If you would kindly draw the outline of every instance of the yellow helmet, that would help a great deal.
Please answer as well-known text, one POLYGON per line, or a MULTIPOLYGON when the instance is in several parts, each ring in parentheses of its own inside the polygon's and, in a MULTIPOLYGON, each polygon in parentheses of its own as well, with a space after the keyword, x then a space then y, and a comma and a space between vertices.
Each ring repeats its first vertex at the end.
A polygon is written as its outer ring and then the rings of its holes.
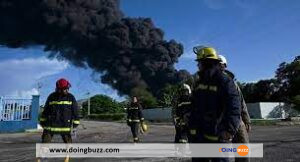
POLYGON ((196 46, 198 47, 194 47, 193 50, 196 55, 197 55, 197 59, 196 59, 197 61, 207 59, 213 59, 219 61, 219 58, 217 53, 215 49, 211 47, 201 46, 196 46))
POLYGON ((148 130, 148 126, 145 122, 141 122, 141 133, 146 133, 148 130))

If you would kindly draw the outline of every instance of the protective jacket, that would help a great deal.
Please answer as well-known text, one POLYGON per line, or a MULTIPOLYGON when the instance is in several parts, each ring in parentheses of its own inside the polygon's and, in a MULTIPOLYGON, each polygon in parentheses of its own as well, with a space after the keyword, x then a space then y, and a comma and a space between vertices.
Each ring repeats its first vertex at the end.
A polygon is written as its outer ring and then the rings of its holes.
POLYGON ((131 103, 129 107, 128 109, 127 107, 127 121, 130 122, 141 122, 139 121, 144 120, 142 113, 142 106, 138 103, 131 103))
POLYGON ((176 107, 175 106, 174 118, 176 122, 174 123, 177 125, 184 125, 188 124, 188 120, 190 116, 191 109, 191 105, 190 96, 183 95, 178 98, 178 99, 176 107))
POLYGON ((232 135, 236 133, 239 127, 240 122, 241 110, 240 111, 241 104, 239 95, 234 83, 232 79, 227 75, 217 68, 212 68, 212 69, 204 71, 198 73, 198 78, 193 87, 192 100, 191 98, 193 108, 191 114, 190 127, 195 128, 197 135, 198 133, 202 134, 215 136, 220 137, 222 132, 226 131, 232 134, 232 135))
POLYGON ((241 99, 241 122, 244 122, 246 124, 250 124, 251 122, 247 107, 246 103, 241 90, 238 84, 235 80, 235 76, 231 71, 227 70, 225 70, 225 74, 229 75, 234 81, 235 84, 241 99))
POLYGON ((40 121, 41 124, 45 130, 54 133, 70 133, 72 125, 76 125, 80 124, 79 118, 78 115, 78 106, 75 97, 71 94, 69 93, 65 95, 62 95, 57 92, 52 93, 48 96, 44 109, 41 116, 40 121))

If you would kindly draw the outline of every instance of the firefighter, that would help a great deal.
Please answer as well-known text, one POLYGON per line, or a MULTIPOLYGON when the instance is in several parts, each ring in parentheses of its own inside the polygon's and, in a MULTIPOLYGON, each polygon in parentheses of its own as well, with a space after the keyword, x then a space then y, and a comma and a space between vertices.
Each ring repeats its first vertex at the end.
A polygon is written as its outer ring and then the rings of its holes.
POLYGON ((40 119, 40 123, 44 130, 42 136, 42 143, 50 143, 54 134, 60 134, 65 144, 66 143, 72 143, 71 132, 72 127, 76 128, 80 123, 78 115, 78 108, 76 100, 74 96, 70 92, 69 94, 69 89, 72 85, 66 79, 62 78, 56 82, 56 89, 53 93, 48 96, 45 106, 40 119))
MULTIPOLYGON (((220 63, 220 67, 222 71, 223 71, 235 81, 236 88, 238 91, 240 96, 241 102, 241 115, 240 126, 237 132, 236 136, 234 136, 233 141, 235 143, 249 143, 249 137, 248 133, 250 132, 251 128, 250 123, 251 125, 250 117, 248 112, 246 103, 243 96, 242 92, 237 83, 235 80, 235 77, 233 73, 226 69, 227 67, 227 61, 225 57, 221 55, 219 55, 220 63)), ((238 162, 250 161, 250 159, 248 158, 236 158, 235 161, 238 162)))
POLYGON ((142 107, 138 100, 136 96, 134 96, 133 95, 132 100, 130 104, 128 109, 127 107, 127 125, 130 126, 133 137, 133 142, 139 142, 139 138, 138 136, 140 125, 140 123, 144 121, 144 119, 142 113, 142 107))
POLYGON ((174 122, 176 134, 175 135, 175 143, 187 143, 188 141, 188 125, 187 127, 189 116, 190 116, 191 104, 190 99, 191 93, 191 89, 189 85, 188 84, 184 84, 180 87, 179 92, 179 94, 173 115, 174 122))
MULTIPOLYGON (((230 143, 239 128, 241 111, 240 110, 240 100, 238 92, 232 79, 223 73, 219 67, 219 59, 216 51, 213 47, 194 47, 194 51, 197 56, 197 60, 199 69, 197 79, 194 84, 191 100, 192 110, 189 125, 191 135, 195 136, 195 143, 230 143)), ((193 158, 192 161, 206 161, 210 159, 214 161, 229 161, 229 158, 193 158)))

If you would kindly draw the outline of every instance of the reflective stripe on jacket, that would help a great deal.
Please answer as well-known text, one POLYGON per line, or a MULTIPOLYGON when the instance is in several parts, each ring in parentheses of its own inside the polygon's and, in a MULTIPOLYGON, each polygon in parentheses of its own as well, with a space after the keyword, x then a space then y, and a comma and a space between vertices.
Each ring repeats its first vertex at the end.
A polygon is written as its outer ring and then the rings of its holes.
POLYGON ((143 119, 142 108, 142 106, 138 103, 131 103, 131 104, 127 110, 127 118, 129 122, 139 122, 139 120, 143 119))
POLYGON ((78 108, 77 103, 75 98, 72 94, 68 93, 67 95, 62 95, 57 92, 52 93, 48 96, 44 109, 40 118, 40 122, 41 122, 45 130, 56 133, 65 132, 70 132, 73 124, 80 124, 80 122, 78 114, 78 108))
POLYGON ((199 74, 199 78, 196 82, 193 89, 192 98, 192 107, 193 107, 191 115, 190 124, 191 128, 195 128, 203 134, 218 135, 223 131, 227 131, 233 134, 237 131, 240 123, 241 109, 240 111, 241 104, 239 95, 233 80, 222 72, 216 68, 209 70, 205 71, 199 74))

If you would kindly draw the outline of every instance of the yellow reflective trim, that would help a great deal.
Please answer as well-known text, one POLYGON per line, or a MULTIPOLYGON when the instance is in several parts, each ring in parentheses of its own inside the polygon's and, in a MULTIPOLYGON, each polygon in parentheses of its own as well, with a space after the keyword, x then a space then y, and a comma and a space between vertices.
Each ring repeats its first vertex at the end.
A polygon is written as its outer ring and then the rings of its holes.
POLYGON ((187 124, 183 122, 179 122, 179 125, 183 125, 182 126, 187 124))
POLYGON ((209 90, 212 91, 217 91, 217 86, 209 86, 209 90))
POLYGON ((80 124, 80 121, 78 120, 74 120, 73 123, 76 124, 80 124))
POLYGON ((217 90, 217 86, 211 85, 199 84, 197 87, 197 89, 207 90, 216 92, 217 90))
POLYGON ((182 103, 178 104, 178 107, 185 105, 190 105, 192 103, 190 102, 180 102, 182 103))
POLYGON ((72 101, 52 101, 48 104, 51 105, 72 105, 72 101))
POLYGON ((44 129, 55 132, 66 132, 71 131, 71 128, 65 127, 60 128, 54 127, 45 127, 44 129))
POLYGON ((46 118, 40 118, 39 122, 40 121, 46 121, 46 118))
POLYGON ((128 119, 129 122, 140 122, 140 120, 136 120, 128 119))
POLYGON ((140 109, 137 107, 130 107, 129 110, 136 109, 140 109))
POLYGON ((195 129, 191 129, 190 132, 191 135, 196 135, 196 130, 195 129))
POLYGON ((187 140, 183 139, 179 139, 179 143, 187 143, 187 140))
POLYGON ((205 138, 212 141, 218 141, 219 137, 218 139, 218 136, 213 136, 205 134, 204 133, 204 138, 205 138))
POLYGON ((209 87, 207 86, 209 85, 199 84, 197 88, 205 90, 209 87))

